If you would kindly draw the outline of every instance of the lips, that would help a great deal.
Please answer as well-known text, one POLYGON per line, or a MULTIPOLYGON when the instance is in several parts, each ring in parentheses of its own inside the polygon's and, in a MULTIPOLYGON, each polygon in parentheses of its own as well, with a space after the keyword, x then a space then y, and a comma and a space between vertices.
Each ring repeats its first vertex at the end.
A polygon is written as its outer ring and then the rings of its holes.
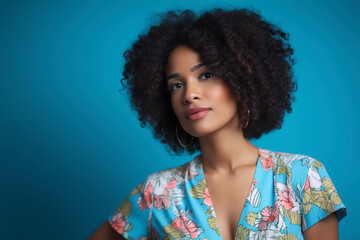
POLYGON ((190 109, 186 112, 185 117, 188 118, 192 115, 203 111, 208 111, 212 109, 208 107, 196 107, 191 109, 190 109))

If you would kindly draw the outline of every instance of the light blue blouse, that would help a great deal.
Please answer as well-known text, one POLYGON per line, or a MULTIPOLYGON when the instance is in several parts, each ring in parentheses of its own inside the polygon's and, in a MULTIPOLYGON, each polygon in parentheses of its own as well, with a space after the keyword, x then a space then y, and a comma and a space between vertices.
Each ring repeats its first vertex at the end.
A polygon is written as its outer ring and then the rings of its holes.
MULTIPOLYGON (((324 166, 317 160, 308 156, 297 154, 277 152, 259 148, 259 155, 253 180, 238 225, 235 239, 303 239, 302 232, 335 211, 339 221, 347 214, 346 209, 337 192, 324 166)), ((116 210, 108 217, 108 221, 114 229, 126 239, 205 239, 218 240, 222 238, 203 172, 201 154, 199 154, 190 161, 181 166, 156 172, 149 175, 145 181, 132 191, 116 210)))

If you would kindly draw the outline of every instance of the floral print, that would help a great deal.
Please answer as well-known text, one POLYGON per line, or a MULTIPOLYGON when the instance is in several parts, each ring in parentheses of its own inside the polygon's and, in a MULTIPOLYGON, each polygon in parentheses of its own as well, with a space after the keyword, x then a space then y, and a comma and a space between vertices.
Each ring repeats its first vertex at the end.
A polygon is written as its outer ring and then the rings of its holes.
POLYGON ((265 152, 261 152, 260 150, 259 155, 261 156, 260 161, 262 165, 263 170, 268 171, 273 168, 273 163, 271 155, 265 152))
MULTIPOLYGON (((346 209, 339 196, 327 172, 321 162, 308 156, 297 154, 277 152, 260 148, 254 177, 237 227, 235 239, 243 240, 262 239, 303 239, 302 232, 335 211, 339 221, 347 214, 346 209)), ((149 175, 139 186, 132 191, 116 210, 108 217, 108 221, 114 229, 126 239, 169 239, 222 239, 221 234, 203 172, 201 154, 199 154, 190 161, 179 167, 163 170, 149 175)))
POLYGON ((286 185, 282 183, 276 183, 277 195, 278 199, 279 199, 281 204, 285 209, 286 210, 294 212, 297 212, 299 209, 299 205, 295 200, 295 198, 290 191, 287 185, 286 185))
POLYGON ((196 239, 203 231, 202 229, 198 227, 199 226, 186 216, 179 216, 172 220, 170 224, 164 227, 164 231, 166 232, 166 239, 196 239))
POLYGON ((124 232, 125 226, 126 226, 126 222, 124 220, 122 213, 120 213, 122 212, 118 213, 114 216, 113 216, 111 220, 113 223, 113 227, 121 234, 125 233, 124 232))
POLYGON ((138 199, 138 205, 141 210, 144 210, 145 208, 149 208, 148 209, 152 207, 151 192, 152 194, 152 185, 148 185, 146 188, 145 192, 144 190, 144 195, 143 197, 138 199))

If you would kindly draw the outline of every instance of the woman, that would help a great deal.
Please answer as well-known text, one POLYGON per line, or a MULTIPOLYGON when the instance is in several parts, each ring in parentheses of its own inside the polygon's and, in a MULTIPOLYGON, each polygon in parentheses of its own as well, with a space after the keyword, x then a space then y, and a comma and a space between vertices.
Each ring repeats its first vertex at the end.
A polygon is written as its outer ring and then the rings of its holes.
POLYGON ((184 165, 150 174, 137 188, 132 191, 119 207, 93 234, 89 239, 265 239, 338 239, 338 223, 346 214, 346 209, 322 164, 313 158, 305 155, 272 151, 254 146, 248 139, 259 138, 262 134, 281 127, 285 111, 291 112, 291 103, 297 85, 293 80, 292 66, 295 62, 291 57, 293 50, 288 43, 288 35, 275 26, 263 20, 260 15, 247 9, 231 10, 213 9, 197 17, 190 9, 179 13, 170 11, 164 15, 160 24, 152 27, 146 35, 142 35, 124 55, 126 59, 124 75, 131 98, 131 103, 138 113, 143 126, 148 122, 154 129, 154 135, 176 153, 201 151, 202 152, 184 165))

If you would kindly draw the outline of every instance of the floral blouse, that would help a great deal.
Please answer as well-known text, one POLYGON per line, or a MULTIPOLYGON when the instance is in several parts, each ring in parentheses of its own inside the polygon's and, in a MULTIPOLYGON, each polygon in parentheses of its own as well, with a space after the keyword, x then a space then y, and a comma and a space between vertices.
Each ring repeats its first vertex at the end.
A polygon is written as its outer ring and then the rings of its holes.
MULTIPOLYGON (((327 172, 322 163, 311 157, 298 154, 276 152, 260 148, 255 172, 247 198, 238 223, 235 239, 303 239, 302 232, 335 211, 339 222, 347 214, 346 209, 339 196, 327 172)), ((205 239, 218 240, 222 238, 203 172, 201 154, 199 154, 190 161, 181 166, 156 172, 149 175, 145 181, 132 191, 116 210, 108 217, 108 221, 114 229, 126 239, 205 239)))

